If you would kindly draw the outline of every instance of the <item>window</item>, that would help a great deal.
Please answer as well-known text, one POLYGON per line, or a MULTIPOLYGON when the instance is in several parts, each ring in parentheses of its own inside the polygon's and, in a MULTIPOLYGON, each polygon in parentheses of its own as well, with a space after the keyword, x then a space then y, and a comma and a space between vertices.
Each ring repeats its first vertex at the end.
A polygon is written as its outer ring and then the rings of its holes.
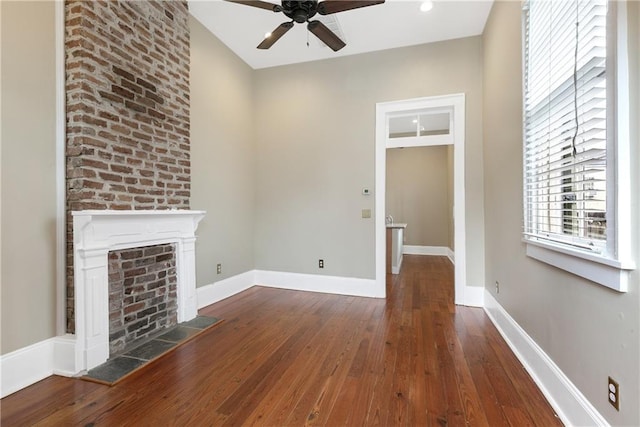
POLYGON ((625 279, 618 271, 610 271, 605 274, 595 273, 592 266, 579 265, 570 256, 606 264, 609 270, 618 270, 630 267, 620 262, 622 252, 617 238, 620 227, 615 214, 620 196, 616 191, 617 178, 615 156, 618 147, 617 134, 617 81, 614 14, 606 0, 573 0, 562 1, 528 0, 524 7, 524 239, 529 245, 527 251, 529 255, 618 290, 626 290, 625 279))
POLYGON ((453 136, 451 131, 452 119, 452 111, 448 108, 433 108, 408 112, 403 112, 389 117, 387 125, 387 148, 393 148, 438 145, 448 145, 453 144, 453 136))

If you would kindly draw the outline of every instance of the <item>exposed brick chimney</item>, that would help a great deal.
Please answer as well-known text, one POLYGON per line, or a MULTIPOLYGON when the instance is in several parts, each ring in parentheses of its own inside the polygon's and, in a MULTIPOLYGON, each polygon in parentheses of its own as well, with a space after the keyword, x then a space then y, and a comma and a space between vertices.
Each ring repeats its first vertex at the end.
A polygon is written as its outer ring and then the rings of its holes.
POLYGON ((190 61, 187 1, 90 1, 72 0, 66 2, 66 27, 67 181, 67 330, 74 333, 73 251, 71 211, 91 209, 188 209, 190 193, 189 65, 190 61))

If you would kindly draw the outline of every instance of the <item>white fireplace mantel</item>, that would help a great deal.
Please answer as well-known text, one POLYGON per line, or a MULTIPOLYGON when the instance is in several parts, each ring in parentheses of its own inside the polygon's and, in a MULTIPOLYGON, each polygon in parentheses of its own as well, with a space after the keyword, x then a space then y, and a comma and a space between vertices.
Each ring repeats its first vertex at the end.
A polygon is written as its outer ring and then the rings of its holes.
POLYGON ((175 243, 177 283, 178 322, 184 322, 197 316, 195 265, 195 232, 199 222, 205 216, 205 211, 183 210, 140 210, 132 211, 88 210, 73 212, 75 319, 75 372, 82 372, 104 363, 109 358, 109 332, 108 305, 109 301, 108 278, 108 251, 170 243, 175 243))

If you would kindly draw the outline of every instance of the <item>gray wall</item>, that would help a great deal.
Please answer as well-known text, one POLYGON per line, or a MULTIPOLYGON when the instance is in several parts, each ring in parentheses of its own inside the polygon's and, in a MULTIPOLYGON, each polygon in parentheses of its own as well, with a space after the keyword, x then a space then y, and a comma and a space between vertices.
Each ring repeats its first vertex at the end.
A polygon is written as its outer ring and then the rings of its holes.
POLYGON ((449 177, 448 146, 415 147, 387 149, 386 213, 392 215, 395 222, 409 224, 404 233, 405 245, 432 246, 449 247, 449 236, 452 225, 451 205, 454 196, 449 194, 449 177))
MULTIPOLYGON (((640 352, 639 348, 640 302, 639 292, 640 276, 637 269, 632 273, 630 292, 621 294, 527 257, 522 240, 522 126, 521 19, 519 2, 495 2, 484 35, 484 134, 486 234, 486 287, 509 313, 553 360, 607 420, 614 425, 640 425, 640 410, 637 404, 640 400, 640 352), (615 378, 620 383, 621 409, 618 413, 607 401, 607 376, 615 378), (500 293, 495 295, 494 282, 500 281, 500 293)), ((632 136, 633 232, 635 239, 635 261, 639 267, 638 243, 640 239, 639 197, 640 193, 640 147, 638 141, 638 120, 632 120, 634 127, 632 136)), ((631 93, 634 104, 631 117, 639 116, 638 58, 638 2, 629 2, 634 9, 629 27, 635 29, 630 35, 631 51, 635 53, 631 75, 634 83, 631 93)))
POLYGON ((2 2, 1 6, 1 142, 1 284, 1 354, 53 337, 56 333, 55 322, 56 187, 55 92, 55 11, 53 2, 2 2))
POLYGON ((234 54, 194 18, 190 16, 191 42, 191 142, 192 181, 191 208, 206 210, 207 214, 198 227, 196 249, 197 286, 202 286, 253 269, 254 203, 254 160, 252 96, 253 92, 252 69, 234 54), (222 263, 222 274, 216 274, 217 263, 222 263))
POLYGON ((468 38, 315 62, 278 67, 256 71, 255 89, 256 149, 257 156, 255 261, 258 269, 304 273, 318 273, 351 277, 374 278, 374 220, 361 218, 361 208, 374 209, 374 196, 361 196, 363 186, 374 190, 375 104, 380 102, 465 92, 466 96, 466 160, 467 267, 468 285, 484 285, 484 259, 482 143, 482 37, 468 38), (319 257, 325 260, 325 270, 316 269, 319 257))

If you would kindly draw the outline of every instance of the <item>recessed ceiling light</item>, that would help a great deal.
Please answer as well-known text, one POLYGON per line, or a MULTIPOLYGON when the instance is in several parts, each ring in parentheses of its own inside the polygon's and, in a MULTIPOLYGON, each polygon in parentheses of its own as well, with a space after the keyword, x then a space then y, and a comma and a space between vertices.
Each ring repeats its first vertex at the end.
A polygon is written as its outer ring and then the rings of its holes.
POLYGON ((422 2, 420 8, 421 11, 424 12, 430 11, 433 7, 433 2, 429 0, 425 0, 427 1, 422 2))
POLYGON ((417 122, 417 119, 413 119, 412 122, 412 123, 417 124, 418 120, 417 122))

